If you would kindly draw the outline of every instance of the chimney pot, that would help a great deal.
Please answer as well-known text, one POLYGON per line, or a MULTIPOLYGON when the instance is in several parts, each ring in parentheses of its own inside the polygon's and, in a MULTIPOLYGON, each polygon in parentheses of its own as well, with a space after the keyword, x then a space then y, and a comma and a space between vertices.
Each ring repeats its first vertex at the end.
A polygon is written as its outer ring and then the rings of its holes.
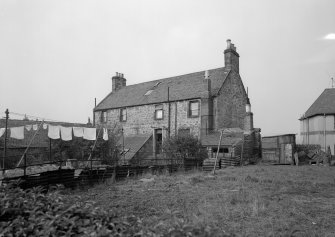
POLYGON ((227 39, 227 49, 229 49, 231 45, 231 40, 229 39, 227 39))

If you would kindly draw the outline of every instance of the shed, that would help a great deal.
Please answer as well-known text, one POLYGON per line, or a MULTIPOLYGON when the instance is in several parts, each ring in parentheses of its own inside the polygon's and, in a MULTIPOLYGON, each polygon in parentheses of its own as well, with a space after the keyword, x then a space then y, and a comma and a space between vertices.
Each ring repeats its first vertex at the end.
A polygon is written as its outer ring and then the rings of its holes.
POLYGON ((272 136, 262 137, 262 161, 264 162, 276 164, 292 164, 293 160, 293 154, 296 144, 295 134, 282 134, 284 135, 280 135, 272 136))

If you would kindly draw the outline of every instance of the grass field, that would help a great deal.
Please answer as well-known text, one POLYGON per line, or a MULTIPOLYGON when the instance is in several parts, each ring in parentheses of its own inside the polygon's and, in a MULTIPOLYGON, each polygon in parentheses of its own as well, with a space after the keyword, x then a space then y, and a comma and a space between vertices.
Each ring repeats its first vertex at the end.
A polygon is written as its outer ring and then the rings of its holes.
POLYGON ((154 176, 149 174, 115 183, 108 182, 85 190, 74 192, 84 200, 94 200, 97 206, 114 210, 119 213, 141 217, 143 224, 149 228, 172 228, 176 226, 193 226, 216 229, 222 234, 235 234, 239 236, 335 236, 335 168, 319 166, 246 166, 245 167, 227 168, 219 170, 214 177, 209 173, 197 171, 193 172, 161 175, 154 176), (140 178, 154 179, 153 181, 145 182, 140 181, 140 178))

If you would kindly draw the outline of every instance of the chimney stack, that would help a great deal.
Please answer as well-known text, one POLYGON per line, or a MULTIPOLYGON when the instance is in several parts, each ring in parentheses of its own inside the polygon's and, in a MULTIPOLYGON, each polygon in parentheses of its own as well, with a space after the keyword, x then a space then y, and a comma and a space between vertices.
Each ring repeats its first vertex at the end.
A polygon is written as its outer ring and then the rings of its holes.
POLYGON ((238 73, 239 73, 239 55, 236 50, 236 48, 233 43, 232 45, 230 38, 229 40, 228 38, 227 43, 227 47, 225 51, 224 50, 225 60, 225 66, 227 69, 234 70, 238 73))
POLYGON ((115 92, 126 86, 126 78, 125 80, 124 75, 125 74, 121 73, 116 72, 116 75, 112 77, 112 92, 115 92))
POLYGON ((251 111, 251 105, 249 97, 247 97, 246 106, 246 111, 244 121, 244 130, 245 132, 249 132, 253 130, 254 129, 253 122, 253 113, 251 111))

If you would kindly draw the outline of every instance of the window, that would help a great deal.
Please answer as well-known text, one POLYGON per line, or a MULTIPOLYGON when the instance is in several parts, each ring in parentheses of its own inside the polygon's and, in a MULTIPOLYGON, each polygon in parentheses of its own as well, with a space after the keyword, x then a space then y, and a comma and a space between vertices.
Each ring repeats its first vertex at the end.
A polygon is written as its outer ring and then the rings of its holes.
POLYGON ((105 111, 101 111, 100 118, 100 122, 102 123, 106 123, 107 121, 107 112, 105 111))
POLYGON ((163 118, 163 105, 161 104, 159 105, 155 105, 155 116, 154 116, 156 120, 162 120, 163 118))
POLYGON ((190 101, 189 104, 189 117, 198 117, 199 115, 199 101, 190 101))
POLYGON ((150 95, 153 91, 154 90, 149 90, 145 93, 145 97, 146 96, 150 95))
POLYGON ((127 121, 127 112, 125 108, 121 109, 120 110, 120 121, 127 121))
POLYGON ((157 88, 160 83, 161 85, 161 82, 157 82, 154 86, 145 93, 145 96, 147 96, 151 94, 154 90, 155 89, 157 88))

